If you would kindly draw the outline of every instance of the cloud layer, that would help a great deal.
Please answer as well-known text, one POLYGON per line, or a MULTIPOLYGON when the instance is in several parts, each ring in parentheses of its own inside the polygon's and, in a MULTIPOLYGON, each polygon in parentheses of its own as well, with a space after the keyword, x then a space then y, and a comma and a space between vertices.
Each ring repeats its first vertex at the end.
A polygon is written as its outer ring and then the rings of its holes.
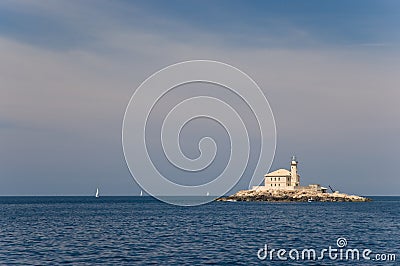
MULTIPOLYGON (((161 16, 158 10, 153 11, 144 6, 130 6, 124 12, 124 5, 102 3, 93 8, 77 2, 2 3, 1 12, 17 15, 20 25, 12 21, 0 30, 0 195, 26 195, 91 194, 97 185, 103 188, 103 194, 135 194, 140 190, 133 182, 123 160, 121 145, 121 125, 125 108, 131 95, 143 80, 156 71, 172 63, 193 59, 212 59, 232 64, 249 74, 262 88, 272 107, 277 125, 278 144, 273 168, 288 167, 290 156, 295 153, 300 161, 300 172, 303 182, 329 184, 340 190, 363 194, 396 194, 399 181, 393 174, 399 149, 400 113, 397 102, 400 96, 398 88, 400 67, 398 46, 393 38, 390 43, 385 39, 378 45, 371 45, 361 38, 359 43, 350 38, 347 46, 342 39, 336 43, 325 43, 327 38, 320 39, 309 26, 297 27, 273 20, 279 27, 291 28, 282 34, 269 32, 264 35, 251 35, 232 30, 225 33, 200 26, 184 17, 161 16), (26 23, 33 23, 33 32, 24 34, 26 23), (302 43, 297 48, 296 41, 302 43)), ((245 184, 241 181, 235 189, 244 188, 245 184)))

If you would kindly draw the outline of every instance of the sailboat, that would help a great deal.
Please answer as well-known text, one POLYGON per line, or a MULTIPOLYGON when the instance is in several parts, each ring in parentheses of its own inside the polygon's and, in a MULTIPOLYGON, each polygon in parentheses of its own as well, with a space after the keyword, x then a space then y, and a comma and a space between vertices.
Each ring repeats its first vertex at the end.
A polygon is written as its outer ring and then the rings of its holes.
POLYGON ((211 193, 207 192, 207 196, 211 195, 209 194, 211 193))
POLYGON ((97 187, 95 197, 98 198, 99 196, 99 189, 97 187))
POLYGON ((143 191, 141 189, 140 196, 143 196, 143 191))

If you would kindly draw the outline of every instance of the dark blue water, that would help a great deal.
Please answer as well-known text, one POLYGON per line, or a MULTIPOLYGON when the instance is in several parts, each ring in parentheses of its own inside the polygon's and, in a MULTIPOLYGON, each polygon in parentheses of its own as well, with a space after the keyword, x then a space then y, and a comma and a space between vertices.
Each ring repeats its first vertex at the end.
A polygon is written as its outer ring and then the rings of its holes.
POLYGON ((400 257, 400 197, 375 197, 372 203, 300 203, 216 202, 196 207, 184 207, 172 206, 147 197, 104 197, 97 199, 90 197, 0 197, 0 264, 47 265, 66 263, 75 265, 96 264, 119 265, 152 264, 173 265, 226 264, 241 265, 261 264, 268 265, 298 265, 302 264, 317 265, 399 265, 400 257), (291 260, 284 262, 277 260, 258 260, 257 251, 268 243, 268 248, 283 249, 297 249, 312 248, 319 250, 330 246, 337 247, 336 240, 340 237, 347 238, 347 248, 371 249, 374 254, 396 254, 397 262, 357 261, 333 261, 328 258, 316 262, 291 260))

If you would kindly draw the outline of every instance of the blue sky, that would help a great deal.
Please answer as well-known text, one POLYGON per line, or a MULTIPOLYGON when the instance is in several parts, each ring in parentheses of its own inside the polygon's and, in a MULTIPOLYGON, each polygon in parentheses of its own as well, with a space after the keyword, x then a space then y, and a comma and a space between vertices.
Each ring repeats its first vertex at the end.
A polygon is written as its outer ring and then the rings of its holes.
POLYGON ((329 46, 344 45, 394 45, 400 41, 396 30, 399 26, 398 13, 400 5, 397 1, 254 1, 250 4, 243 1, 218 1, 214 3, 201 1, 119 1, 115 2, 101 1, 73 1, 61 3, 41 2, 36 3, 7 1, 2 3, 0 14, 0 30, 3 35, 26 42, 56 49, 66 49, 89 44, 102 46, 96 42, 96 35, 104 31, 111 30, 115 27, 128 30, 132 28, 143 31, 150 31, 176 38, 183 38, 186 31, 210 32, 216 34, 224 33, 224 37, 234 45, 263 45, 301 47, 309 45, 325 45, 329 46))
MULTIPOLYGON (((191 59, 211 59, 226 62, 243 70, 257 81, 269 100, 276 119, 278 138, 276 155, 272 169, 286 167, 293 152, 299 156, 300 172, 305 183, 331 184, 344 191, 362 194, 398 194, 399 181, 393 174, 399 147, 399 124, 400 112, 397 106, 400 63, 399 54, 400 3, 396 1, 254 1, 250 3, 243 1, 100 1, 1 1, 0 9, 0 195, 84 195, 92 193, 98 185, 105 195, 136 195, 141 190, 132 180, 123 160, 120 135, 122 119, 126 105, 135 88, 152 73, 170 64, 191 59)), ((244 180, 234 190, 246 187, 244 180)))

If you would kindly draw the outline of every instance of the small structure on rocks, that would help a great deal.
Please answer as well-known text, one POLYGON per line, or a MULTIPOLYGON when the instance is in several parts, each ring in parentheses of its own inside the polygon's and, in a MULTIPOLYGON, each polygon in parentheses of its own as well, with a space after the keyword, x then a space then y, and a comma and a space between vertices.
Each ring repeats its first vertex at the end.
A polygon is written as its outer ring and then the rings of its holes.
POLYGON ((325 193, 327 190, 327 188, 323 187, 319 184, 313 184, 306 186, 300 186, 300 176, 298 173, 298 162, 294 155, 291 160, 291 166, 290 171, 285 169, 279 169, 275 171, 268 173, 264 176, 264 186, 254 186, 253 190, 259 191, 278 190, 303 190, 319 192, 325 193))
POLYGON ((371 199, 359 196, 349 195, 336 191, 333 193, 327 193, 327 189, 318 184, 313 184, 306 186, 300 186, 300 175, 298 174, 297 167, 298 163, 294 155, 291 161, 291 170, 279 169, 265 175, 264 186, 255 186, 250 190, 242 190, 233 195, 216 199, 218 201, 226 201, 230 202, 235 201, 257 201, 280 202, 364 202, 371 201, 371 199))

